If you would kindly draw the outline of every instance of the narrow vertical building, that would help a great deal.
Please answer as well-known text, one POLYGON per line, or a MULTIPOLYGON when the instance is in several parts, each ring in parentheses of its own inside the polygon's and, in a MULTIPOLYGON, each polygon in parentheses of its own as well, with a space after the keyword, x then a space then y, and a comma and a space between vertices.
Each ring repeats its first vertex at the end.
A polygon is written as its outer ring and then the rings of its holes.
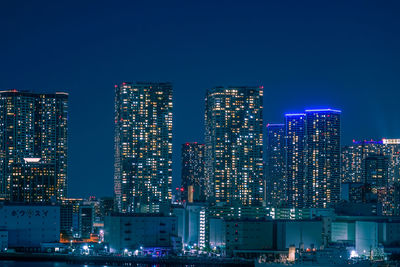
POLYGON ((285 147, 286 151, 285 156, 285 172, 287 196, 287 201, 286 205, 289 207, 303 208, 305 205, 305 187, 306 183, 305 178, 305 168, 304 164, 305 160, 305 142, 306 126, 305 128, 306 116, 303 112, 296 114, 285 114, 285 147))
POLYGON ((341 147, 340 142, 340 119, 341 111, 330 109, 314 109, 306 111, 306 183, 307 207, 326 208, 336 203, 340 200, 340 167, 341 155, 340 151, 341 147))
POLYGON ((181 152, 182 154, 182 163, 181 182, 182 200, 186 202, 202 202, 206 201, 207 195, 207 184, 205 180, 204 171, 204 144, 199 144, 196 142, 192 143, 188 143, 182 144, 181 152))
POLYGON ((139 82, 137 83, 124 83, 115 86, 115 144, 114 183, 115 201, 117 209, 121 212, 142 212, 149 213, 168 212, 171 199, 172 167, 172 83, 157 83, 139 82))
POLYGON ((60 202, 67 194, 67 142, 68 94, 60 92, 52 94, 48 93, 36 93, 14 90, 0 91, 0 194, 3 199, 20 202, 60 202))
POLYGON ((285 165, 285 129, 284 124, 267 124, 266 145, 266 196, 268 204, 274 207, 279 207, 285 205, 286 201, 286 180, 284 175, 285 165))
POLYGON ((261 205, 263 201, 264 190, 263 167, 263 130, 262 132, 263 118, 262 114, 263 106, 263 87, 216 87, 207 91, 205 103, 205 163, 206 165, 205 170, 206 180, 209 181, 212 202, 223 203, 230 205, 248 205, 254 206, 261 205))

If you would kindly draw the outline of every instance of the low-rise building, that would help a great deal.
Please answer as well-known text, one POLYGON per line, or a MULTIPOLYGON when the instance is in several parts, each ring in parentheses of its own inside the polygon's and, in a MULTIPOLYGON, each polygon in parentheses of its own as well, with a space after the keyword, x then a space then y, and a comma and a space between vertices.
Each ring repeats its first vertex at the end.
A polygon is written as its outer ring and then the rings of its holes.
POLYGON ((8 247, 17 249, 18 250, 28 250, 33 251, 40 248, 41 243, 59 242, 60 238, 60 207, 53 205, 29 204, 31 205, 8 203, 0 203, 0 229, 8 232, 8 247))
POLYGON ((154 251, 158 249, 165 251, 173 250, 173 248, 179 246, 180 242, 177 233, 177 218, 174 216, 163 216, 162 214, 152 213, 114 213, 105 217, 104 239, 109 245, 110 251, 115 252, 121 252, 126 250, 131 251, 139 250, 154 251))
POLYGON ((331 241, 338 243, 345 243, 353 246, 358 255, 368 257, 371 255, 378 256, 383 253, 382 249, 382 245, 385 251, 388 249, 398 247, 400 244, 400 217, 376 216, 336 216, 332 222, 331 235, 331 241))
POLYGON ((246 251, 263 250, 269 250, 273 249, 274 244, 273 231, 273 220, 258 219, 260 220, 252 219, 245 219, 237 220, 233 219, 224 221, 225 225, 225 233, 226 247, 225 251, 227 256, 234 256, 237 252, 242 253, 246 251))
POLYGON ((285 220, 275 221, 276 225, 276 235, 277 237, 276 246, 278 250, 287 250, 290 246, 294 246, 301 249, 315 248, 319 249, 323 247, 327 242, 327 228, 322 218, 317 220, 285 220))
POLYGON ((205 207, 205 203, 196 202, 198 203, 186 203, 182 205, 173 205, 172 210, 173 214, 177 217, 178 236, 182 237, 182 241, 185 245, 194 246, 199 246, 200 242, 200 233, 201 221, 200 217, 201 211, 204 211, 205 207))

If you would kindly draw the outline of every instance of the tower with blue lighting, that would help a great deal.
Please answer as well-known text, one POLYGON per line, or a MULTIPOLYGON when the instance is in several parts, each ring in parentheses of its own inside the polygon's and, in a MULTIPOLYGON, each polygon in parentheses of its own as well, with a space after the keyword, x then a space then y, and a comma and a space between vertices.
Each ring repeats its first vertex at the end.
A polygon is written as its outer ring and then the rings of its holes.
POLYGON ((306 207, 326 208, 340 200, 340 147, 340 119, 341 111, 332 109, 311 109, 305 111, 306 117, 306 160, 305 164, 306 186, 306 207))
POLYGON ((340 168, 341 164, 340 143, 340 117, 341 111, 332 109, 309 109, 303 113, 285 114, 285 168, 286 190, 287 199, 286 206, 292 208, 325 208, 329 207, 340 200, 340 168))

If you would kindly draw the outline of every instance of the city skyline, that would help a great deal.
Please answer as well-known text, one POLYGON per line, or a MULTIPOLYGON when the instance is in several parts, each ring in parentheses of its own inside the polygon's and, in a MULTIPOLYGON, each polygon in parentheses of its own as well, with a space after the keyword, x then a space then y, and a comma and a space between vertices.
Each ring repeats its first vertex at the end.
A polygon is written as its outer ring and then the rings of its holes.
MULTIPOLYGON (((281 126, 285 127, 286 124, 284 123, 287 119, 287 117, 300 116, 304 116, 309 111, 317 110, 315 111, 333 110, 326 106, 321 106, 317 109, 305 109, 305 113, 288 113, 284 114, 284 116, 277 120, 269 122, 264 121, 263 124, 263 147, 264 153, 268 145, 267 140, 268 130, 268 126, 281 126)), ((353 144, 359 144, 363 143, 370 144, 380 144, 384 143, 384 140, 396 140, 392 138, 384 138, 384 137, 376 139, 365 139, 361 141, 355 141, 358 138, 354 137, 357 138, 352 140, 346 140, 349 142, 343 143, 341 140, 340 145, 342 149, 347 149, 348 145, 353 144), (381 141, 375 141, 379 139, 381 141)), ((38 92, 34 90, 31 91, 27 90, 23 90, 12 89, 8 90, 4 90, 4 92, 21 92, 21 94, 49 95, 56 94, 56 93, 42 92, 44 91, 38 92)), ((87 197, 91 196, 104 197, 114 195, 114 191, 108 194, 102 194, 98 195, 93 193, 86 194, 76 194, 74 191, 70 196, 68 193, 68 197, 74 197, 78 196, 83 197, 81 196, 87 197)), ((173 179, 170 186, 171 190, 176 186, 180 187, 181 181, 181 169, 179 169, 180 174, 174 174, 175 179, 173 179)), ((172 143, 175 151, 175 146, 182 146, 188 143, 193 143, 204 142, 204 136, 203 139, 197 140, 191 140, 184 142, 186 143, 178 144, 172 143)), ((159 83, 160 82, 146 81, 143 81, 135 83, 139 84, 163 84, 163 82, 159 83)), ((130 82, 121 82, 122 86, 133 84, 130 82)), ((173 84, 168 82, 164 82, 164 84, 170 84, 171 88, 173 87, 173 84)), ((72 179, 68 176, 67 183, 67 189, 68 187, 68 182, 72 179)), ((263 158, 264 162, 268 159, 264 154, 263 158)), ((173 161, 172 166, 180 163, 173 161)), ((170 103, 174 103, 173 98, 172 98, 170 103)), ((174 159, 179 156, 175 155, 173 157, 174 159)), ((244 86, 237 86, 237 89, 244 86)), ((65 92, 66 96, 70 93, 65 92)), ((117 85, 114 85, 114 88, 117 88, 117 85)), ((264 88, 264 86, 259 86, 260 88, 264 88)), ((228 88, 235 88, 231 86, 228 88)), ((113 182, 115 178, 112 177, 113 182)), ((341 136, 343 133, 341 130, 341 136)), ((30 163, 34 165, 34 162, 30 163)), ((263 197, 267 200, 268 198, 263 197)), ((341 112, 341 110, 337 112, 341 112)), ((115 136, 112 137, 115 138, 115 136)), ((67 138, 70 139, 70 137, 67 138)), ((61 94, 65 93, 60 93, 61 94)))
POLYGON ((70 94, 69 131, 69 196, 112 195, 113 179, 113 113, 113 85, 126 80, 170 81, 174 84, 173 153, 173 189, 180 184, 180 145, 186 142, 203 142, 204 118, 204 98, 207 89, 220 85, 264 86, 264 123, 283 123, 282 114, 307 108, 334 107, 342 110, 342 145, 351 144, 352 139, 367 139, 398 138, 400 126, 397 120, 397 100, 400 96, 398 70, 400 38, 397 33, 400 20, 397 14, 400 6, 396 1, 388 4, 361 1, 324 5, 317 1, 293 3, 278 3, 226 4, 219 2, 153 4, 147 3, 127 3, 110 7, 105 4, 48 3, 39 6, 27 3, 22 10, 18 4, 7 2, 1 9, 2 15, 0 19, 5 28, 1 28, 4 40, 0 45, 3 52, 0 76, 0 89, 34 90, 38 92, 66 91, 70 94))

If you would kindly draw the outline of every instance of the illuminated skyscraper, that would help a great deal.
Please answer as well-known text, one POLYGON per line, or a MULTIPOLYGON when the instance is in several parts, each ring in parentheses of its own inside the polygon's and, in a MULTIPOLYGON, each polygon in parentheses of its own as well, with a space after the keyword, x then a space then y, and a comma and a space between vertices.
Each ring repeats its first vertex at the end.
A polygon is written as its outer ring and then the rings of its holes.
POLYGON ((387 157, 388 161, 388 183, 400 182, 400 139, 383 139, 379 141, 369 140, 357 141, 353 139, 353 145, 342 147, 342 168, 341 176, 342 182, 360 182, 365 183, 365 160, 368 156, 375 155, 383 155, 387 157))
POLYGON ((297 114, 285 114, 285 146, 286 150, 285 161, 285 175, 287 184, 286 188, 287 192, 287 206, 290 207, 303 208, 305 204, 305 168, 304 164, 305 160, 305 122, 306 120, 304 112, 297 114))
POLYGON ((337 203, 340 199, 340 148, 340 138, 341 134, 340 129, 340 117, 341 111, 330 109, 315 109, 306 111, 306 185, 307 207, 312 207, 325 208, 337 203))
POLYGON ((295 114, 286 114, 285 119, 285 138, 286 142, 285 146, 286 150, 285 163, 286 167, 285 171, 285 175, 287 182, 287 206, 300 208, 305 207, 314 208, 323 208, 328 207, 339 201, 340 195, 340 111, 329 109, 316 109, 314 110, 306 110, 305 113, 295 114))
POLYGON ((283 206, 286 202, 286 180, 284 175, 285 165, 285 129, 284 124, 267 124, 266 146, 266 193, 267 203, 275 207, 283 206))
POLYGON ((263 118, 262 114, 263 106, 263 91, 262 87, 217 87, 207 91, 206 97, 205 118, 205 170, 206 180, 209 181, 211 196, 213 202, 230 204, 231 205, 261 205, 263 201, 264 188, 263 173, 263 130, 262 132, 263 118))
POLYGON ((67 133, 68 93, 42 94, 27 92, 20 92, 16 90, 0 91, 0 193, 2 198, 12 201, 27 202, 39 202, 60 201, 67 195, 67 133))
POLYGON ((202 202, 206 201, 207 196, 208 192, 207 191, 208 187, 204 175, 204 144, 199 144, 197 142, 193 143, 188 143, 182 144, 182 167, 181 180, 182 200, 192 202, 202 202))
POLYGON ((172 165, 172 85, 168 83, 153 83, 139 82, 137 83, 124 83, 115 86, 115 153, 114 190, 117 209, 121 212, 167 212, 171 201, 172 165))

